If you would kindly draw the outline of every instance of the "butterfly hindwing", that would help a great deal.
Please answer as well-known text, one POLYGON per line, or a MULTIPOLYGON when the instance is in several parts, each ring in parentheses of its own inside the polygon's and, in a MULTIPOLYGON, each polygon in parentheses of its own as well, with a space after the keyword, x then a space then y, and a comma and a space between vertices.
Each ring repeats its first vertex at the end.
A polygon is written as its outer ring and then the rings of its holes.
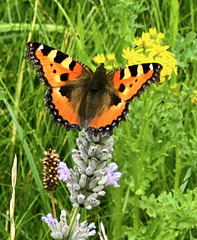
POLYGON ((112 105, 103 112, 100 116, 95 116, 90 122, 87 130, 102 132, 107 132, 111 134, 113 130, 113 128, 117 127, 119 124, 121 122, 126 120, 126 114, 127 114, 129 110, 128 111, 129 104, 122 100, 116 105, 112 105))
POLYGON ((45 105, 48 109, 50 113, 53 117, 54 122, 63 126, 68 130, 72 129, 75 130, 80 130, 80 118, 76 111, 73 107, 71 103, 71 101, 69 101, 69 97, 63 94, 62 93, 61 88, 63 87, 57 88, 50 88, 47 92, 45 96, 45 105))
POLYGON ((122 100, 126 101, 130 101, 134 99, 135 97, 139 97, 140 93, 144 91, 146 87, 147 87, 152 83, 159 81, 160 73, 161 69, 162 71, 162 67, 160 64, 156 63, 147 63, 145 64, 135 65, 124 68, 117 70, 113 71, 106 76, 113 81, 114 87, 116 90, 118 95, 122 100))

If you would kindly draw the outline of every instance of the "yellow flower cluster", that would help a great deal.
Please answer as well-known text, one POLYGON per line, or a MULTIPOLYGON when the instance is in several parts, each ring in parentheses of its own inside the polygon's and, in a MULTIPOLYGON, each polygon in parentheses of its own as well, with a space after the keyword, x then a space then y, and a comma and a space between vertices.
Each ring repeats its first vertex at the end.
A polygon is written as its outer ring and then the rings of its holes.
POLYGON ((163 70, 161 72, 160 82, 163 82, 168 75, 169 79, 173 71, 177 74, 177 68, 176 66, 177 62, 175 58, 174 54, 168 51, 169 46, 163 46, 163 42, 164 34, 160 33, 157 33, 157 32, 155 28, 150 28, 148 33, 142 33, 142 37, 136 37, 134 41, 136 45, 136 48, 132 49, 128 48, 127 49, 123 49, 123 53, 122 56, 127 60, 129 65, 144 63, 156 62, 161 64, 163 66, 163 70))
POLYGON ((116 61, 115 54, 113 53, 108 53, 107 56, 107 60, 104 55, 105 54, 97 54, 93 59, 94 62, 98 64, 105 63, 105 68, 108 70, 112 70, 113 68, 117 68, 118 66, 116 61))
MULTIPOLYGON (((136 47, 131 49, 132 48, 123 49, 123 53, 122 56, 128 61, 128 65, 132 65, 144 63, 155 63, 153 62, 159 63, 163 66, 163 70, 161 72, 160 82, 163 82, 165 80, 166 76, 171 77, 172 72, 175 72, 177 75, 177 68, 176 66, 177 62, 174 54, 168 51, 169 46, 163 44, 164 33, 157 33, 157 32, 156 28, 150 28, 148 33, 143 32, 141 37, 136 37, 134 41, 136 45, 136 47)), ((109 53, 107 56, 107 60, 103 54, 99 54, 92 59, 98 64, 103 63, 107 64, 105 65, 106 69, 111 69, 118 66, 115 57, 114 53, 109 53)))

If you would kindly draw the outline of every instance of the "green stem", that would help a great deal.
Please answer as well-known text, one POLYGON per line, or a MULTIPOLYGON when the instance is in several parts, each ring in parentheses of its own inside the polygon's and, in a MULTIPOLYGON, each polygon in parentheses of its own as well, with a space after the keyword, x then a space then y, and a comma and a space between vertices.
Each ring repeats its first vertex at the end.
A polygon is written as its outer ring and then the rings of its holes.
POLYGON ((80 212, 81 216, 80 218, 82 222, 85 221, 85 220, 87 216, 87 210, 84 208, 82 208, 80 212))
POLYGON ((133 227, 136 231, 137 230, 139 229, 140 221, 140 216, 139 201, 139 197, 136 193, 136 191, 137 191, 139 187, 138 177, 138 173, 139 172, 135 171, 134 180, 134 205, 133 220, 133 227))
POLYGON ((122 235, 122 204, 123 188, 123 184, 122 177, 119 181, 120 187, 115 189, 115 191, 113 195, 114 203, 113 213, 112 213, 114 217, 113 218, 114 222, 113 227, 113 235, 114 239, 121 239, 122 235))
POLYGON ((179 14, 179 5, 178 0, 171 0, 170 3, 170 21, 169 30, 171 38, 170 40, 170 44, 172 48, 175 47, 176 41, 176 37, 178 33, 179 14))
MULTIPOLYGON (((17 110, 19 107, 20 100, 22 88, 23 78, 24 71, 25 65, 25 61, 26 61, 24 57, 23 58, 24 53, 22 48, 21 55, 21 59, 23 59, 19 65, 19 77, 18 77, 16 90, 15 101, 16 109, 15 107, 14 113, 17 119, 18 115, 18 111, 17 110)), ((16 137, 17 131, 15 123, 13 121, 12 136, 12 140, 11 138, 12 143, 11 154, 11 159, 13 158, 14 152, 15 143, 16 141, 16 137)), ((30 41, 32 34, 33 30, 34 30, 36 18, 37 12, 38 0, 36 0, 35 5, 35 10, 33 19, 32 24, 31 30, 29 34, 28 41, 30 41)))
POLYGON ((128 186, 127 191, 125 196, 125 200, 123 205, 122 212, 125 213, 128 202, 129 199, 130 189, 128 186))
POLYGON ((70 221, 69 228, 69 232, 72 232, 73 226, 75 222, 77 215, 79 211, 79 208, 74 208, 74 211, 70 221))
POLYGON ((137 141, 137 146, 139 146, 140 155, 136 156, 135 159, 136 159, 133 167, 134 167, 133 171, 134 187, 134 194, 135 194, 134 199, 134 203, 133 226, 135 230, 138 230, 140 225, 140 202, 139 195, 135 193, 141 188, 140 187, 141 179, 143 178, 144 174, 144 172, 142 166, 144 163, 145 154, 147 143, 149 128, 150 123, 149 118, 150 111, 151 107, 151 103, 148 103, 146 100, 145 102, 143 118, 143 121, 141 126, 139 135, 137 141))
POLYGON ((175 149, 176 153, 176 162, 175 177, 174 190, 177 191, 178 191, 179 187, 179 182, 181 171, 181 161, 179 155, 179 148, 177 143, 176 150, 175 149))
POLYGON ((193 0, 190 0, 190 7, 191 11, 190 9, 191 19, 191 27, 193 32, 195 32, 195 22, 194 18, 195 20, 194 15, 194 9, 193 0))
MULTIPOLYGON (((178 32, 179 16, 179 5, 178 0, 172 0, 170 6, 170 22, 169 26, 170 40, 170 45, 172 49, 175 47, 176 43, 176 39, 178 32)), ((177 81, 177 75, 175 74, 172 75, 171 83, 176 83, 177 81)))

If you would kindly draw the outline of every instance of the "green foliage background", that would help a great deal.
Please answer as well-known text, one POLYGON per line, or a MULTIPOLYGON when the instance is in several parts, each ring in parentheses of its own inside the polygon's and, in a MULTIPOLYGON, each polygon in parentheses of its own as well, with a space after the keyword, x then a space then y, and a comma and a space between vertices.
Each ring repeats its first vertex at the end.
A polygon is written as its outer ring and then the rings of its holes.
MULTIPOLYGON (((47 192, 43 190, 42 181, 42 165, 43 151, 52 148, 57 150, 62 161, 66 161, 69 167, 73 165, 71 155, 72 149, 76 147, 77 132, 71 132, 67 133, 64 129, 52 124, 52 120, 43 103, 43 99, 46 89, 40 82, 31 63, 25 60, 26 43, 29 37, 33 41, 38 41, 60 49, 88 65, 95 71, 96 67, 92 60, 96 54, 114 52, 120 66, 124 66, 125 62, 121 56, 123 48, 134 46, 134 36, 140 36, 142 32, 147 32, 150 27, 156 27, 157 31, 165 33, 165 41, 175 55, 178 62, 178 74, 161 84, 156 84, 150 88, 137 100, 130 104, 130 112, 126 122, 113 132, 114 148, 113 161, 117 162, 120 170, 123 174, 119 183, 121 188, 108 187, 106 196, 102 198, 100 206, 88 212, 81 210, 82 220, 94 221, 97 225, 101 219, 104 223, 109 240, 113 239, 146 240, 177 240, 197 239, 197 147, 197 110, 196 103, 191 103, 191 99, 195 96, 194 90, 197 90, 197 40, 196 36, 197 26, 197 2, 193 0, 172 1, 164 0, 139 0, 135 1, 119 0, 80 0, 76 1, 66 0, 40 1, 37 8, 35 26, 33 22, 36 2, 32 0, 1 1, 0 16, 0 107, 0 235, 0 239, 8 239, 10 235, 9 204, 12 195, 11 172, 14 156, 18 158, 15 210, 15 217, 16 239, 50 239, 50 234, 46 224, 41 223, 41 216, 51 212, 51 203, 47 192), (171 84, 176 84, 174 89, 171 84)), ((54 193, 58 217, 61 209, 65 208, 70 215, 72 208, 67 190, 62 183, 54 193)), ((98 234, 91 239, 99 239, 98 234)))

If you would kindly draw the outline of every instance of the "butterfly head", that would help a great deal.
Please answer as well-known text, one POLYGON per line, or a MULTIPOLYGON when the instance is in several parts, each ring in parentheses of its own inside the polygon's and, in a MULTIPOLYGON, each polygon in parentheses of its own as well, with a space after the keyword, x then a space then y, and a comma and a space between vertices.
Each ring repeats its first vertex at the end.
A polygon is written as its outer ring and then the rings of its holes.
POLYGON ((101 63, 100 65, 92 75, 91 78, 89 86, 91 90, 98 90, 102 88, 103 88, 103 87, 106 83, 107 79, 106 78, 106 70, 104 66, 104 63, 101 63))
POLYGON ((101 63, 99 67, 98 66, 95 72, 96 73, 104 75, 106 75, 106 70, 104 66, 104 63, 101 63))

